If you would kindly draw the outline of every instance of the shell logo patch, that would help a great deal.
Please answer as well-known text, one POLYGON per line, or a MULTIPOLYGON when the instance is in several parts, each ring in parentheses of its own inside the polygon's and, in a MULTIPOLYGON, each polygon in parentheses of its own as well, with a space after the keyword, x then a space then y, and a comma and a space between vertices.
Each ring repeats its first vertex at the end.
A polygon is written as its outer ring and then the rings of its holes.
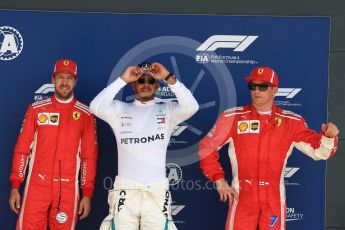
POLYGON ((48 120, 48 116, 45 114, 38 114, 38 122, 40 123, 44 123, 48 120))
POLYGON ((249 125, 248 121, 239 121, 238 126, 238 133, 246 133, 248 130, 249 125))
POLYGON ((69 61, 65 60, 64 62, 63 60, 63 63, 66 67, 69 63, 69 61))
POLYGON ((238 134, 251 133, 259 133, 260 131, 260 121, 258 120, 241 120, 243 121, 238 121, 238 134))
POLYGON ((37 121, 38 125, 53 125, 58 126, 59 124, 59 113, 38 113, 37 121))
POLYGON ((80 112, 76 111, 74 111, 73 114, 73 119, 75 120, 79 120, 80 116, 80 112))

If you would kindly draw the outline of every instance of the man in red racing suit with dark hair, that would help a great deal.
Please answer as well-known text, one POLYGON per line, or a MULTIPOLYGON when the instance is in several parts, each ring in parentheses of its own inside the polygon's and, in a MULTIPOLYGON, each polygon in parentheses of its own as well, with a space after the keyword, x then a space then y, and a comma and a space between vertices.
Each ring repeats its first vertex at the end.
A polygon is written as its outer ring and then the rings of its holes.
POLYGON ((91 206, 90 201, 93 193, 96 170, 97 150, 95 119, 94 115, 89 111, 88 107, 75 99, 73 91, 77 81, 77 65, 73 60, 63 59, 56 62, 52 79, 55 89, 54 95, 49 99, 33 103, 28 107, 14 151, 12 167, 10 178, 11 188, 9 203, 11 210, 18 214, 17 229, 47 229, 48 222, 51 229, 74 229, 78 218, 77 214, 80 213, 80 220, 88 216, 91 206), (24 180, 27 164, 29 164, 27 179, 24 193, 21 199, 18 189, 24 180), (79 204, 79 172, 80 174, 82 192, 83 196, 79 204))
POLYGON ((221 114, 216 124, 200 143, 199 150, 199 155, 201 159, 200 165, 203 172, 210 180, 215 182, 222 201, 229 199, 230 203, 225 230, 256 230, 259 226, 259 230, 284 230, 286 212, 284 178, 284 171, 288 158, 291 154, 294 147, 315 160, 326 160, 335 153, 337 146, 337 136, 339 132, 338 128, 332 123, 322 124, 320 135, 307 127, 305 121, 302 117, 289 111, 285 111, 274 105, 274 97, 278 88, 278 77, 275 71, 267 67, 258 67, 253 69, 250 76, 246 78, 252 99, 252 104, 227 110, 221 114), (230 187, 224 178, 224 172, 218 160, 218 151, 224 144, 229 144, 228 152, 230 157, 233 179, 230 187))

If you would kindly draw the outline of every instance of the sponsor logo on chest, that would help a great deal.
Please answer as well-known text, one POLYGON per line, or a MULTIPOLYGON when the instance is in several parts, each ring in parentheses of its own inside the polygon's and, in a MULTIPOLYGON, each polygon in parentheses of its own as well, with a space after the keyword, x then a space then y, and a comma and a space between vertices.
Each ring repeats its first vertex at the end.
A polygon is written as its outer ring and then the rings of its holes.
POLYGON ((157 124, 165 124, 166 122, 166 114, 165 107, 161 106, 159 106, 157 107, 156 116, 156 120, 157 124))
POLYGON ((57 126, 59 125, 60 115, 59 113, 38 113, 37 121, 38 125, 50 125, 57 126))
POLYGON ((74 111, 72 116, 74 120, 77 120, 75 121, 79 120, 81 115, 80 112, 76 111, 74 111))
POLYGON ((128 119, 132 120, 133 118, 131 115, 130 111, 123 111, 120 116, 121 119, 128 119))
POLYGON ((121 130, 120 132, 121 134, 132 133, 132 131, 131 129, 133 125, 132 126, 133 121, 133 117, 131 115, 130 111, 122 111, 120 115, 120 123, 119 123, 121 130))
POLYGON ((253 133, 259 133, 260 131, 260 121, 258 120, 240 120, 242 121, 238 121, 237 126, 237 132, 238 134, 253 133))
POLYGON ((159 133, 161 134, 155 134, 150 136, 137 138, 131 138, 133 137, 125 138, 121 138, 121 144, 144 144, 149 142, 153 142, 166 139, 165 138, 164 135, 164 133, 159 133))
POLYGON ((156 120, 158 124, 163 124, 167 121, 165 121, 165 117, 157 117, 156 120))

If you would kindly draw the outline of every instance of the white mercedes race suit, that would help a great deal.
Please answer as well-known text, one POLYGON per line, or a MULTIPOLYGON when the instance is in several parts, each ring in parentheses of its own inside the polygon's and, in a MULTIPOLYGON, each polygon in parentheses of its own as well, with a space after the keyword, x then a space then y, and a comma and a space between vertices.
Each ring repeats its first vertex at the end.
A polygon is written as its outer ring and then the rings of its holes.
MULTIPOLYGON (((176 96, 178 103, 174 102, 157 102, 154 100, 146 102, 141 102, 137 100, 131 103, 125 103, 118 100, 113 100, 115 96, 126 84, 120 77, 98 94, 90 104, 90 108, 95 115, 108 123, 111 127, 116 137, 118 152, 118 175, 115 182, 113 191, 109 193, 109 201, 118 199, 119 207, 110 202, 110 215, 115 217, 115 222, 114 226, 116 230, 132 230, 137 229, 146 230, 176 229, 172 221, 170 213, 166 213, 164 204, 167 202, 169 207, 171 198, 169 192, 169 200, 165 201, 168 189, 168 184, 166 184, 166 152, 170 137, 175 127, 180 123, 191 117, 198 109, 198 104, 192 94, 182 83, 178 81, 173 85, 168 85, 176 96), (124 190, 126 194, 125 203, 119 201, 124 193, 119 193, 124 190), (128 211, 134 206, 136 210, 128 211), (151 187, 155 189, 147 189, 151 187)), ((101 229, 108 229, 103 222, 101 229)), ((107 222, 112 217, 108 217, 103 221, 107 222)))
POLYGON ((161 182, 146 185, 130 180, 125 179, 117 176, 115 180, 114 189, 110 191, 108 196, 109 210, 109 214, 103 221, 99 230, 111 230, 115 229, 126 230, 138 229, 143 230, 157 229, 162 230, 173 230, 177 229, 172 221, 171 210, 171 195, 169 191, 169 183, 167 179, 161 182))

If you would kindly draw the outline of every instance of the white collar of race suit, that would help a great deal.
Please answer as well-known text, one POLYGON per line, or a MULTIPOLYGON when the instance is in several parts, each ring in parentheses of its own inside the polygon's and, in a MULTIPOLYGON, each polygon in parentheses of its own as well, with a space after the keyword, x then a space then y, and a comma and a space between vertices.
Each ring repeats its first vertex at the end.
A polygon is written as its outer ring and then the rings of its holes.
POLYGON ((73 97, 68 98, 70 99, 64 100, 64 101, 59 99, 55 96, 54 96, 56 100, 60 103, 64 104, 68 104, 68 103, 72 102, 72 101, 74 97, 74 95, 71 96, 73 97))
POLYGON ((258 114, 263 115, 271 115, 272 114, 272 110, 266 111, 258 111, 257 109, 258 114))
POLYGON ((155 104, 155 99, 153 99, 149 101, 145 101, 145 102, 137 100, 136 98, 134 101, 134 102, 135 105, 140 106, 146 106, 155 104))

